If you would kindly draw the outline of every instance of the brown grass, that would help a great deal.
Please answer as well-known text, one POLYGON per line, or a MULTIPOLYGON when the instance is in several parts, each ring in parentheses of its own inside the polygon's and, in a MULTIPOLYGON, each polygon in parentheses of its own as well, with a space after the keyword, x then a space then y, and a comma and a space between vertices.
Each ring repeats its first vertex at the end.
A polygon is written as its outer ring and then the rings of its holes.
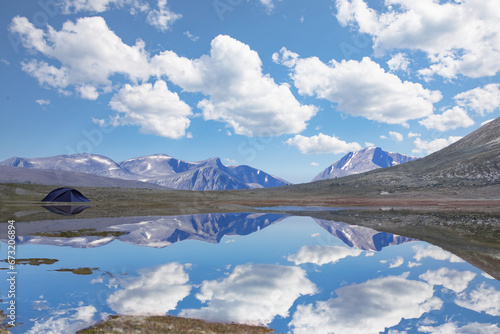
POLYGON ((174 334, 255 334, 275 333, 273 330, 265 327, 236 324, 228 324, 209 322, 202 320, 185 318, 170 316, 130 316, 116 315, 92 327, 76 332, 83 334, 91 334, 108 333, 106 334, 123 333, 174 334))

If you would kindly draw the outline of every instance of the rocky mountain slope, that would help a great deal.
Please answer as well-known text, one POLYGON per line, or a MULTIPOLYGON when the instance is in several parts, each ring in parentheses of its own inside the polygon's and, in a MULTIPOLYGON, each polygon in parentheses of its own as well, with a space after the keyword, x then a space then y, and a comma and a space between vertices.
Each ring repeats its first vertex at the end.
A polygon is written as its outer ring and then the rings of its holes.
POLYGON ((399 189, 407 189, 417 188, 430 190, 431 188, 443 190, 452 188, 458 192, 462 186, 473 187, 496 186, 500 185, 500 117, 490 122, 451 145, 426 157, 388 168, 382 168, 333 180, 325 180, 287 187, 282 191, 310 191, 331 192, 338 188, 345 194, 366 194, 378 189, 382 192, 393 192, 399 189))
MULTIPOLYGON (((135 158, 118 163, 104 156, 85 153, 71 155, 64 155, 42 158, 26 158, 14 157, 1 162, 0 165, 15 167, 22 167, 26 169, 51 170, 85 173, 107 177, 151 183, 172 189, 193 190, 219 190, 264 188, 281 186, 289 183, 284 180, 275 177, 260 170, 247 166, 224 166, 218 157, 196 162, 188 162, 176 159, 167 155, 161 154, 135 158)), ((24 181, 21 177, 24 173, 19 173, 17 181, 24 181)))
POLYGON ((385 168, 394 166, 411 161, 419 159, 418 157, 405 155, 392 152, 387 152, 378 147, 369 147, 358 151, 350 152, 338 161, 333 164, 317 175, 313 180, 314 181, 336 178, 366 172, 380 168, 385 168))

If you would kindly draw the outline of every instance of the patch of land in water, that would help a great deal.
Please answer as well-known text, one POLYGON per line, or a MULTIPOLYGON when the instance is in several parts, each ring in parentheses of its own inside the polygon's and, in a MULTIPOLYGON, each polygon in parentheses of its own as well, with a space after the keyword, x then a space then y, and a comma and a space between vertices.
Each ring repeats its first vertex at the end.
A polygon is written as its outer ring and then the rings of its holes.
POLYGON ((80 334, 119 333, 124 333, 173 334, 185 333, 194 334, 256 334, 275 333, 271 329, 264 327, 235 324, 228 324, 208 322, 203 320, 182 318, 171 316, 134 316, 116 315, 108 317, 109 319, 89 328, 76 332, 80 334))

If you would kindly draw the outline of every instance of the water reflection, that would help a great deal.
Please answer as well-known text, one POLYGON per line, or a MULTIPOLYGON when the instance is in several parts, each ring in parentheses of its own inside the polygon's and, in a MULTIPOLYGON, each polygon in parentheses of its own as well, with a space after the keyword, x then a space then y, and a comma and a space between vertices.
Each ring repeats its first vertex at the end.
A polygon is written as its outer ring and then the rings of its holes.
POLYGON ((78 214, 85 210, 85 209, 90 208, 90 206, 72 205, 44 205, 42 207, 51 212, 56 214, 69 216, 72 215, 78 214))
MULTIPOLYGON (((267 325, 281 333, 460 333, 500 333, 500 282, 441 248, 419 241, 337 222, 271 214, 238 213, 148 218, 137 218, 121 224, 119 219, 110 222, 106 230, 123 231, 128 234, 114 237, 87 237, 63 238, 24 236, 19 248, 24 257, 58 258, 59 262, 49 265, 19 267, 19 307, 24 311, 18 315, 21 325, 11 329, 13 333, 46 332, 70 333, 96 322, 108 314, 169 314, 217 321, 267 325), (70 268, 85 267, 100 268, 91 275, 85 276, 53 271, 61 267, 70 268), (69 246, 62 253, 59 245, 69 246)), ((1 298, 5 300, 6 282, 0 282, 1 298)))

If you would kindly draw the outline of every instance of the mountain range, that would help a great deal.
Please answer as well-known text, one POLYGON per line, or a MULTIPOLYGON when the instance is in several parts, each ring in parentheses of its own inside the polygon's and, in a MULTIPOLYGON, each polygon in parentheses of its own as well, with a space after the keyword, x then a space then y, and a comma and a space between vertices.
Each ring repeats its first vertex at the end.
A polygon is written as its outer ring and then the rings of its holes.
MULTIPOLYGON (((41 158, 28 158, 14 157, 1 162, 2 166, 21 167, 29 169, 61 171, 92 174, 101 177, 135 181, 134 187, 140 187, 142 183, 152 184, 166 188, 188 190, 217 190, 265 188, 281 186, 289 183, 285 180, 275 177, 258 169, 243 165, 237 166, 224 166, 219 158, 213 158, 197 162, 186 162, 164 154, 153 155, 131 159, 118 163, 105 156, 86 153, 63 155, 41 158)), ((13 174, 14 170, 3 168, 2 172, 13 174)), ((31 178, 30 182, 37 183, 36 176, 31 178)), ((31 175, 24 175, 26 179, 31 175)), ((10 181, 16 177, 12 176, 10 181)))
POLYGON ((350 175, 363 173, 380 168, 385 168, 394 166, 411 161, 419 159, 418 157, 405 155, 392 152, 387 152, 378 147, 369 147, 358 151, 350 152, 317 175, 312 181, 331 179, 350 175))
MULTIPOLYGON (((18 235, 18 244, 27 244, 67 246, 78 248, 89 248, 98 247, 109 243, 116 239, 125 242, 136 245, 158 248, 166 247, 183 240, 197 240, 216 244, 220 242, 223 236, 240 235, 249 235, 279 222, 288 217, 288 215, 269 213, 212 213, 206 214, 154 217, 141 217, 127 218, 124 224, 124 218, 117 218, 107 219, 105 230, 125 233, 119 236, 81 236, 68 238, 40 235, 36 233, 29 235, 18 235)), ((414 241, 414 239, 378 231, 365 227, 320 219, 313 219, 317 224, 350 247, 370 251, 379 251, 388 246, 397 245, 414 241)), ((87 220, 82 219, 78 221, 83 227, 87 220)), ((43 230, 43 226, 38 227, 43 230)), ((0 238, 7 237, 2 235, 0 238)))
MULTIPOLYGON (((343 194, 360 195, 366 196, 373 193, 390 193, 420 189, 449 190, 454 192, 464 190, 468 187, 483 188, 474 198, 498 197, 494 187, 500 186, 500 117, 476 130, 453 144, 427 156, 413 161, 386 168, 380 168, 366 172, 337 179, 320 180, 315 182, 295 185, 279 189, 284 193, 324 193, 331 194, 338 191, 343 194)), ((273 197, 280 197, 278 193, 273 193, 273 197)))

